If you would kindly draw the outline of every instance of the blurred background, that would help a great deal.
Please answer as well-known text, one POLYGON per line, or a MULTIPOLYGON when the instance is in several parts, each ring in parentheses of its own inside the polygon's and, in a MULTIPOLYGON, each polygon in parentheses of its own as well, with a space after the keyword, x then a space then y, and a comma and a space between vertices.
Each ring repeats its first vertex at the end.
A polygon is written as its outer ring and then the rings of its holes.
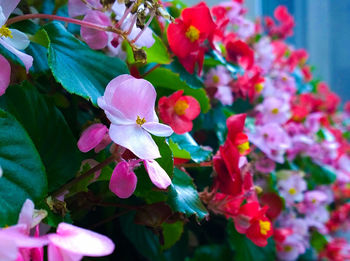
MULTIPOLYGON (((334 92, 340 95, 343 103, 350 99, 350 21, 350 0, 253 0, 245 0, 245 4, 249 11, 248 16, 253 19, 258 16, 272 16, 275 8, 279 5, 284 5, 288 7, 289 11, 295 18, 296 25, 294 31, 294 36, 288 39, 288 42, 296 46, 296 48, 304 48, 309 52, 310 58, 309 63, 315 67, 314 77, 326 81, 334 92)), ((205 0, 211 6, 221 2, 217 0, 205 0)), ((190 4, 194 4, 201 1, 196 0, 186 0, 190 4)))

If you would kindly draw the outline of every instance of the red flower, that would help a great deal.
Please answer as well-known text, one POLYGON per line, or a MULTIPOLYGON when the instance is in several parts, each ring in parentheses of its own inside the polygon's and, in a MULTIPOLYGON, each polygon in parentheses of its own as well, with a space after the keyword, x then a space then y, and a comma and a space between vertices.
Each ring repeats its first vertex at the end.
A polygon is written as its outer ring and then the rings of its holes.
POLYGON ((244 180, 243 180, 239 166, 239 160, 240 156, 247 155, 250 151, 248 139, 247 135, 243 133, 244 128, 244 124, 246 116, 245 114, 237 114, 239 115, 234 115, 228 118, 226 122, 228 129, 228 135, 226 140, 223 146, 220 146, 219 150, 213 158, 213 165, 216 172, 218 174, 215 183, 222 193, 234 196, 242 195, 245 184, 243 183, 249 183, 249 179, 250 175, 245 175, 244 180))
POLYGON ((310 82, 312 79, 312 74, 311 70, 309 66, 305 65, 301 70, 302 70, 302 73, 304 77, 304 81, 306 82, 310 82))
POLYGON ((262 216, 262 217, 255 219, 254 220, 252 224, 247 231, 246 235, 252 242, 258 246, 263 247, 267 245, 267 239, 273 235, 273 229, 272 225, 270 221, 266 216, 262 216))
POLYGON ((279 25, 276 25, 273 19, 269 17, 265 17, 265 22, 269 35, 283 39, 293 35, 294 19, 288 12, 287 8, 284 6, 278 6, 275 10, 274 15, 276 19, 279 23, 279 25))
POLYGON ((227 54, 227 60, 235 63, 241 66, 245 69, 251 69, 254 63, 254 53, 252 49, 244 42, 240 40, 233 40, 231 36, 230 38, 232 39, 227 40, 225 45, 227 54))
POLYGON ((201 44, 206 40, 212 41, 213 35, 216 29, 216 25, 213 20, 208 7, 203 1, 193 7, 184 9, 181 14, 181 18, 177 18, 174 23, 170 24, 167 31, 169 46, 176 56, 178 56, 180 61, 189 72, 193 74, 195 63, 197 62, 199 66, 199 72, 201 69, 204 57, 204 50, 201 44))
POLYGON ((183 96, 183 90, 179 90, 168 97, 161 97, 158 103, 159 115, 163 122, 171 126, 175 133, 182 134, 191 131, 193 127, 192 121, 199 115, 200 111, 200 106, 197 100, 191 96, 183 96))

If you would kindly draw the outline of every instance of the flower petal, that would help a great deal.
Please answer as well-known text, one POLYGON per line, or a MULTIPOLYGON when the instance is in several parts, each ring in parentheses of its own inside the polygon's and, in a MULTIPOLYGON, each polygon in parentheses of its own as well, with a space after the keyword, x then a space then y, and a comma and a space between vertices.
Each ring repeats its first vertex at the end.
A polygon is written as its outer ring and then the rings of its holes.
POLYGON ((133 120, 127 119, 121 112, 112 106, 108 102, 108 96, 104 95, 106 96, 100 97, 98 99, 98 106, 104 110, 107 117, 113 124, 124 125, 128 125, 133 124, 136 122, 133 120))
POLYGON ((170 178, 163 168, 159 165, 157 161, 153 160, 144 160, 144 164, 146 169, 153 184, 159 188, 164 189, 165 189, 172 183, 170 178))
POLYGON ((0 96, 4 94, 10 82, 11 68, 11 67, 8 61, 1 55, 0 56, 0 69, 1 67, 0 74, 0 96))
POLYGON ((50 245, 52 244, 58 248, 64 250, 68 251, 75 255, 93 256, 94 257, 109 255, 113 252, 115 247, 113 242, 109 238, 105 236, 86 229, 81 228, 70 224, 64 223, 60 223, 57 229, 56 234, 49 234, 48 238, 50 241, 50 245))
POLYGON ((4 46, 7 50, 11 52, 19 58, 23 63, 26 69, 27 74, 29 70, 29 69, 32 65, 33 61, 33 57, 24 53, 20 51, 19 51, 11 45, 6 42, 2 39, 0 39, 0 44, 4 46))
POLYGON ((131 169, 127 161, 121 161, 115 168, 112 174, 111 179, 109 185, 109 189, 119 197, 122 198, 127 198, 131 196, 134 192, 136 188, 137 180, 137 178, 135 174, 131 169))
POLYGON ((111 124, 109 131, 109 135, 114 142, 128 149, 141 159, 152 159, 159 158, 160 154, 157 146, 153 140, 150 134, 137 125, 117 125, 111 124))
POLYGON ((107 105, 113 107, 122 113, 126 118, 136 122, 137 116, 147 119, 145 121, 154 121, 154 108, 156 96, 156 92, 152 84, 145 80, 123 75, 121 75, 114 79, 107 85, 105 94, 103 96, 107 105))
MULTIPOLYGON (((82 26, 80 31, 83 39, 89 46, 91 48, 96 50, 101 49, 102 49, 107 46, 108 40, 108 36, 107 32, 89 28, 82 26)), ((89 10, 83 20, 84 21, 89 22, 100 25, 109 26, 110 24, 110 18, 103 13, 98 11, 89 10)))
POLYGON ((34 210, 34 203, 29 199, 27 199, 24 203, 21 210, 18 221, 18 224, 23 224, 27 226, 28 232, 31 227, 33 218, 34 210))
POLYGON ((142 125, 142 128, 154 135, 157 136, 165 137, 169 136, 173 134, 173 131, 171 127, 167 125, 159 123, 153 122, 147 122, 142 125))
POLYGON ((79 150, 83 152, 87 152, 96 147, 103 139, 105 135, 108 131, 108 129, 105 125, 98 123, 99 124, 94 124, 88 127, 82 134, 77 144, 79 150))
POLYGON ((27 35, 24 33, 18 30, 14 29, 10 29, 12 34, 12 38, 9 37, 3 38, 3 42, 4 41, 18 50, 23 50, 27 48, 30 43, 30 40, 29 40, 27 35))
MULTIPOLYGON (((17 6, 20 1, 21 0, 0 0, 0 7, 2 8, 2 12, 6 20, 7 20, 10 15, 14 10, 17 6)), ((1 26, 3 25, 2 23, 1 26)))

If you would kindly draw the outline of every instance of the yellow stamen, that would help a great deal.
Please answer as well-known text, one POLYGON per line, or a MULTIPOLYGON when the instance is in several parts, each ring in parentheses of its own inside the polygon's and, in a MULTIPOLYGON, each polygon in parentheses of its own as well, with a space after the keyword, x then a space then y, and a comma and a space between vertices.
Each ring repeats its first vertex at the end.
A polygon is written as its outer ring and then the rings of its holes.
POLYGON ((186 37, 192 42, 194 42, 199 39, 200 31, 195 27, 191 25, 187 30, 185 34, 186 34, 186 37))
POLYGON ((0 36, 8 37, 13 38, 11 30, 5 25, 3 25, 0 29, 0 36))
POLYGON ((215 83, 219 83, 220 78, 216 75, 215 74, 212 78, 213 82, 215 83))
POLYGON ((290 188, 288 192, 290 193, 288 194, 295 195, 297 192, 295 188, 290 188))
POLYGON ((286 245, 284 248, 285 253, 286 252, 289 252, 293 249, 290 245, 286 245))
POLYGON ((271 110, 272 114, 278 114, 279 110, 278 108, 275 108, 271 110))
POLYGON ((256 92, 261 92, 263 90, 264 86, 264 84, 262 83, 258 83, 257 85, 256 83, 254 87, 256 92))
POLYGON ((245 142, 237 146, 238 150, 239 150, 240 154, 244 154, 248 149, 249 151, 250 146, 249 148, 249 142, 247 142, 249 141, 245 142))
POLYGON ((266 234, 270 231, 271 227, 271 223, 269 221, 265 221, 259 220, 260 229, 260 233, 263 235, 268 235, 266 234))
POLYGON ((257 194, 261 194, 263 191, 263 189, 259 186, 256 185, 255 184, 254 189, 257 194))
POLYGON ((175 113, 180 116, 185 114, 186 110, 189 106, 190 105, 186 102, 188 101, 182 100, 178 100, 175 104, 174 109, 175 113))
POLYGON ((317 203, 317 200, 316 199, 312 199, 312 203, 315 204, 317 203))
POLYGON ((137 124, 140 126, 141 126, 146 122, 145 118, 140 118, 140 116, 137 116, 136 123, 137 124))

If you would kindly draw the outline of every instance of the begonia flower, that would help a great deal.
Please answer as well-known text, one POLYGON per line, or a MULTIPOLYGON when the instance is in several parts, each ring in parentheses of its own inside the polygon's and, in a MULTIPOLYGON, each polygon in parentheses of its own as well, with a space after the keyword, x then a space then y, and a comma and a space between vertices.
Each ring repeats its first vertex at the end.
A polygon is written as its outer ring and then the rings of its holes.
POLYGON ((244 42, 240 40, 231 40, 231 39, 226 42, 225 48, 226 47, 227 56, 227 60, 232 62, 241 66, 245 69, 251 69, 254 63, 254 53, 252 49, 244 42))
POLYGON ((100 2, 99 0, 86 0, 86 3, 83 2, 85 1, 79 0, 69 0, 68 3, 68 13, 70 17, 74 17, 84 15, 90 10, 95 9, 99 9, 103 7, 100 2))
POLYGON ((183 96, 183 90, 179 90, 168 97, 160 97, 158 104, 159 115, 162 121, 167 124, 173 129, 176 134, 182 134, 191 131, 193 127, 192 121, 199 115, 200 111, 200 106, 197 100, 191 96, 183 96))
MULTIPOLYGON (((2 0, 0 3, 0 44, 9 51, 19 58, 23 63, 25 67, 27 74, 31 65, 32 67, 33 60, 32 56, 26 54, 20 51, 26 49, 30 42, 26 34, 23 33, 16 29, 12 29, 6 26, 6 22, 10 15, 16 7, 21 0, 2 0)), ((2 69, 0 75, 0 95, 4 94, 8 86, 10 80, 11 68, 9 64, 3 56, 0 56, 0 64, 2 69)))
POLYGON ((47 235, 49 241, 48 250, 48 260, 51 261, 71 261, 69 260, 79 261, 85 256, 97 257, 109 255, 114 251, 114 243, 107 237, 89 230, 83 229, 70 224, 64 223, 60 223, 55 234, 51 234, 47 235))
POLYGON ((283 124, 291 117, 290 108, 289 104, 284 100, 276 97, 270 97, 264 98, 264 101, 255 108, 261 113, 261 118, 262 124, 271 123, 283 124))
POLYGON ((280 194, 285 200, 288 204, 291 204, 295 202, 300 202, 302 201, 304 196, 303 192, 307 189, 307 184, 300 173, 298 172, 288 172, 288 175, 284 176, 282 176, 282 178, 278 180, 277 184, 279 189, 280 194))
POLYGON ((204 53, 202 45, 205 40, 209 40, 211 43, 216 26, 213 20, 208 7, 204 2, 202 2, 192 7, 184 9, 181 14, 181 18, 175 19, 174 23, 170 24, 167 30, 167 34, 169 45, 174 54, 179 57, 179 60, 190 73, 193 73, 195 63, 199 63, 199 73, 201 70, 202 64, 204 57, 204 53))
MULTIPOLYGON (((113 172, 111 178, 109 186, 110 190, 120 198, 127 198, 131 196, 134 192, 136 188, 137 182, 137 177, 134 172, 134 168, 138 167, 141 160, 131 160, 127 161, 122 161, 118 163, 113 172)), ((161 189, 165 189, 171 184, 171 180, 167 173, 162 168, 159 163, 154 160, 143 160, 144 165, 147 172, 151 180, 154 185, 161 189)))
POLYGON ((87 152, 93 149, 95 149, 96 154, 97 153, 104 149, 111 141, 111 140, 108 134, 108 128, 104 125, 100 123, 98 123, 90 126, 82 133, 79 140, 78 141, 77 145, 80 151, 85 152, 87 152))
POLYGON ((150 133, 156 136, 170 136, 173 132, 169 126, 160 123, 154 109, 156 97, 156 92, 151 83, 143 79, 137 79, 129 75, 120 75, 111 81, 107 86, 104 95, 98 99, 98 106, 103 109, 111 123, 109 130, 109 135, 113 142, 128 149, 141 159, 154 159, 160 157, 159 149, 151 137, 150 133))

